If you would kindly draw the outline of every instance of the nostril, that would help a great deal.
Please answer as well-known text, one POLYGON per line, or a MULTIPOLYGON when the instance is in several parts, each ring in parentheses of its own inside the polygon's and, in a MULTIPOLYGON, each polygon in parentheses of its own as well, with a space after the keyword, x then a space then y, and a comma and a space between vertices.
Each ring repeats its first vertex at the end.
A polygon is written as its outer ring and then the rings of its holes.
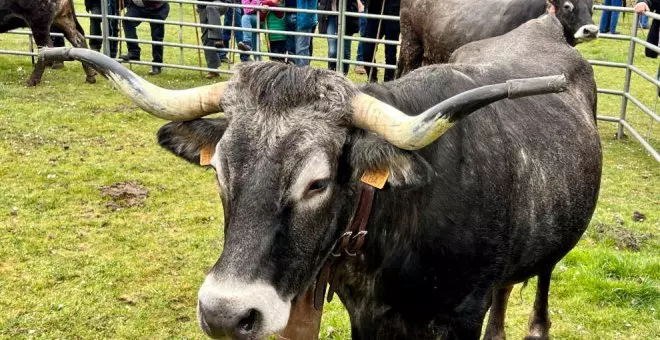
POLYGON ((240 333, 251 333, 254 329, 257 322, 260 317, 260 312, 255 309, 251 309, 247 312, 246 316, 241 319, 238 324, 237 327, 240 333))

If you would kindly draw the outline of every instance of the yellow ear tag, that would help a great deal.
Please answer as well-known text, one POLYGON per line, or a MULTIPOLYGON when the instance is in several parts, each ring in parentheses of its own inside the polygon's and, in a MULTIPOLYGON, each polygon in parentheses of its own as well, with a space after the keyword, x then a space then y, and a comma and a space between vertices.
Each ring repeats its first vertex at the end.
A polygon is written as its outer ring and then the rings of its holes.
POLYGON ((215 150, 215 148, 210 146, 203 146, 200 150, 200 165, 205 166, 209 165, 211 164, 211 160, 214 154, 215 150))
POLYGON ((365 171, 361 178, 362 182, 370 185, 376 188, 381 189, 383 188, 389 176, 389 169, 385 168, 386 169, 381 169, 369 170, 365 171))

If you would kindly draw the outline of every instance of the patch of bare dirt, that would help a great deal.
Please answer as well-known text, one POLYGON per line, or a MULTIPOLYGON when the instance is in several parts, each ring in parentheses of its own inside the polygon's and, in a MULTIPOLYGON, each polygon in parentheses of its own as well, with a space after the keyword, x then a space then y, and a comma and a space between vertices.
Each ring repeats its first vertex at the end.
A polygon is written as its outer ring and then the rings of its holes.
POLYGON ((140 206, 144 206, 144 201, 148 196, 148 189, 135 181, 118 182, 108 186, 102 186, 100 189, 102 196, 108 196, 113 200, 106 205, 110 209, 117 211, 126 208, 140 206))
POLYGON ((647 241, 653 238, 653 234, 637 232, 622 226, 599 223, 592 228, 591 233, 592 238, 597 241, 601 241, 605 239, 609 239, 613 240, 618 248, 634 251, 639 251, 647 241))

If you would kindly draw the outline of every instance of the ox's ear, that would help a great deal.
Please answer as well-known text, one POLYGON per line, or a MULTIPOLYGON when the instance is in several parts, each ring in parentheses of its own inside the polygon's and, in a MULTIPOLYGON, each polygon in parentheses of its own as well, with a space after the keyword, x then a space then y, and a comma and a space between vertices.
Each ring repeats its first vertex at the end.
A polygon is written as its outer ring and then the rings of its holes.
POLYGON ((431 180, 434 175, 434 171, 427 161, 415 152, 408 151, 400 149, 388 142, 378 135, 361 130, 357 130, 351 137, 350 154, 349 161, 352 169, 360 174, 366 170, 385 169, 389 170, 388 184, 393 187, 417 187, 427 185, 431 180))
POLYGON ((178 156, 194 164, 200 165, 200 151, 204 148, 210 148, 214 149, 226 130, 228 122, 226 118, 215 118, 213 119, 198 119, 190 121, 180 122, 171 122, 161 127, 158 132, 158 143, 164 148, 178 156))

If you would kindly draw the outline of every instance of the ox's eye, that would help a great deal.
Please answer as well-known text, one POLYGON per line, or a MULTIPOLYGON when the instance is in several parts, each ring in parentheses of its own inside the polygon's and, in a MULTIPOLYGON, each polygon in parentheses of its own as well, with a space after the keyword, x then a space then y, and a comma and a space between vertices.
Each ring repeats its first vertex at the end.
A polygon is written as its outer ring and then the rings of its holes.
POLYGON ((566 3, 565 1, 563 8, 565 8, 563 9, 567 11, 571 11, 575 8, 574 7, 573 3, 567 1, 566 3))
POLYGON ((305 198, 310 198, 316 195, 324 192, 328 187, 330 183, 330 179, 325 178, 327 179, 321 179, 310 182, 304 195, 305 198))

